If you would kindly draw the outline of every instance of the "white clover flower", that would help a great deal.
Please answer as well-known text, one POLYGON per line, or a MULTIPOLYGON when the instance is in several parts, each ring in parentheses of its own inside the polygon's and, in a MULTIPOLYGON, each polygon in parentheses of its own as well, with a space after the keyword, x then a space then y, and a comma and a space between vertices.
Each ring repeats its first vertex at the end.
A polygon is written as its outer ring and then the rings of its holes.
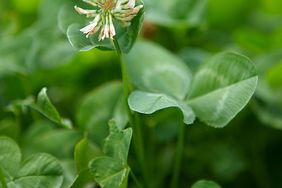
POLYGON ((83 9, 77 6, 74 7, 76 11, 80 14, 84 14, 89 18, 95 18, 88 25, 79 30, 85 34, 87 38, 91 35, 96 34, 100 29, 99 41, 108 38, 114 39, 113 38, 116 34, 115 28, 113 22, 113 18, 119 21, 121 21, 124 26, 130 25, 131 20, 135 17, 143 6, 141 5, 135 6, 135 0, 82 0, 85 2, 93 6, 97 9, 89 10, 83 9))

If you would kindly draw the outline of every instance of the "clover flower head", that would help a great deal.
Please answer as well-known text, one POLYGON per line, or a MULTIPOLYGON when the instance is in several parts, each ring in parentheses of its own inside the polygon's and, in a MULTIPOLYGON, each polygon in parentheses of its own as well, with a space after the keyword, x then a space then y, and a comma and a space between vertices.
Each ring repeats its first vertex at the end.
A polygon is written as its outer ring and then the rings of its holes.
POLYGON ((96 8, 92 10, 83 9, 77 6, 74 7, 76 11, 80 14, 84 14, 89 18, 95 18, 89 23, 90 24, 79 30, 85 34, 87 38, 91 35, 93 35, 100 31, 99 37, 99 41, 108 38, 112 39, 116 35, 116 31, 113 22, 113 18, 119 21, 125 26, 130 25, 131 20, 135 17, 143 6, 144 5, 140 5, 136 6, 135 0, 83 0, 84 2, 90 4, 96 8))

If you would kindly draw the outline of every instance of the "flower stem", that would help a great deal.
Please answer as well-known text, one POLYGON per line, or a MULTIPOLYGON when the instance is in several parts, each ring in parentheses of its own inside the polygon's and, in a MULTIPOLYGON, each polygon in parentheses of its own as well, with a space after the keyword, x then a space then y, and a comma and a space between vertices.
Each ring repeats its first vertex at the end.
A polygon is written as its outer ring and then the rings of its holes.
POLYGON ((178 184, 181 167, 182 158, 183 154, 184 146, 185 126, 185 125, 182 120, 180 122, 179 129, 177 145, 176 151, 174 164, 173 175, 170 188, 178 188, 179 186, 178 184))
POLYGON ((143 139, 141 126, 137 114, 134 115, 130 109, 127 101, 129 94, 133 89, 131 84, 129 80, 129 77, 127 73, 126 67, 121 49, 119 44, 116 38, 113 39, 113 40, 115 47, 117 53, 119 58, 121 68, 123 85, 123 92, 125 103, 130 125, 133 130, 133 134, 134 134, 133 138, 134 148, 141 166, 142 172, 145 178, 146 175, 145 170, 146 172, 144 153, 144 144, 143 139))

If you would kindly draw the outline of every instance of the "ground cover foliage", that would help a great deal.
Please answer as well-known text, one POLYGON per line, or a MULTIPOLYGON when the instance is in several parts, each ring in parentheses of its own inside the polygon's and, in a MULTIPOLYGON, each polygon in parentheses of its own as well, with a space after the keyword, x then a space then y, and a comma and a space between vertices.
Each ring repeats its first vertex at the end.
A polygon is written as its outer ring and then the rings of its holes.
POLYGON ((282 4, 280 0, 236 0, 232 1, 218 0, 137 0, 135 4, 144 6, 125 28, 114 20, 116 35, 113 39, 99 40, 96 34, 88 38, 79 30, 90 21, 75 11, 74 6, 92 8, 84 2, 77 0, 0 0, 0 188, 96 188, 127 188, 190 187, 195 188, 282 187, 281 159, 282 131, 282 4))

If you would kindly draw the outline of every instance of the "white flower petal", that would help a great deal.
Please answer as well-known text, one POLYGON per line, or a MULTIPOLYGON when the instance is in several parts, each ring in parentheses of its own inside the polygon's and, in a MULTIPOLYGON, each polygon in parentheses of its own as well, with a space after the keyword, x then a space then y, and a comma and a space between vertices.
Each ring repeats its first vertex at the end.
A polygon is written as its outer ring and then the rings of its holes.
POLYGON ((99 13, 91 23, 90 21, 90 24, 79 30, 82 32, 88 35, 87 36, 88 38, 89 34, 95 34, 98 30, 100 27, 98 23, 100 22, 100 19, 101 17, 99 13))
POLYGON ((86 37, 96 33, 100 30, 99 36, 99 40, 104 40, 105 38, 109 38, 114 39, 112 38, 116 35, 116 31, 113 22, 113 18, 120 21, 124 26, 130 25, 131 20, 135 17, 143 6, 144 5, 140 5, 136 6, 136 0, 83 0, 83 1, 96 7, 98 9, 92 10, 88 10, 75 6, 75 10, 80 14, 84 14, 88 17, 95 17, 93 21, 88 25, 79 30, 87 35, 86 37))

